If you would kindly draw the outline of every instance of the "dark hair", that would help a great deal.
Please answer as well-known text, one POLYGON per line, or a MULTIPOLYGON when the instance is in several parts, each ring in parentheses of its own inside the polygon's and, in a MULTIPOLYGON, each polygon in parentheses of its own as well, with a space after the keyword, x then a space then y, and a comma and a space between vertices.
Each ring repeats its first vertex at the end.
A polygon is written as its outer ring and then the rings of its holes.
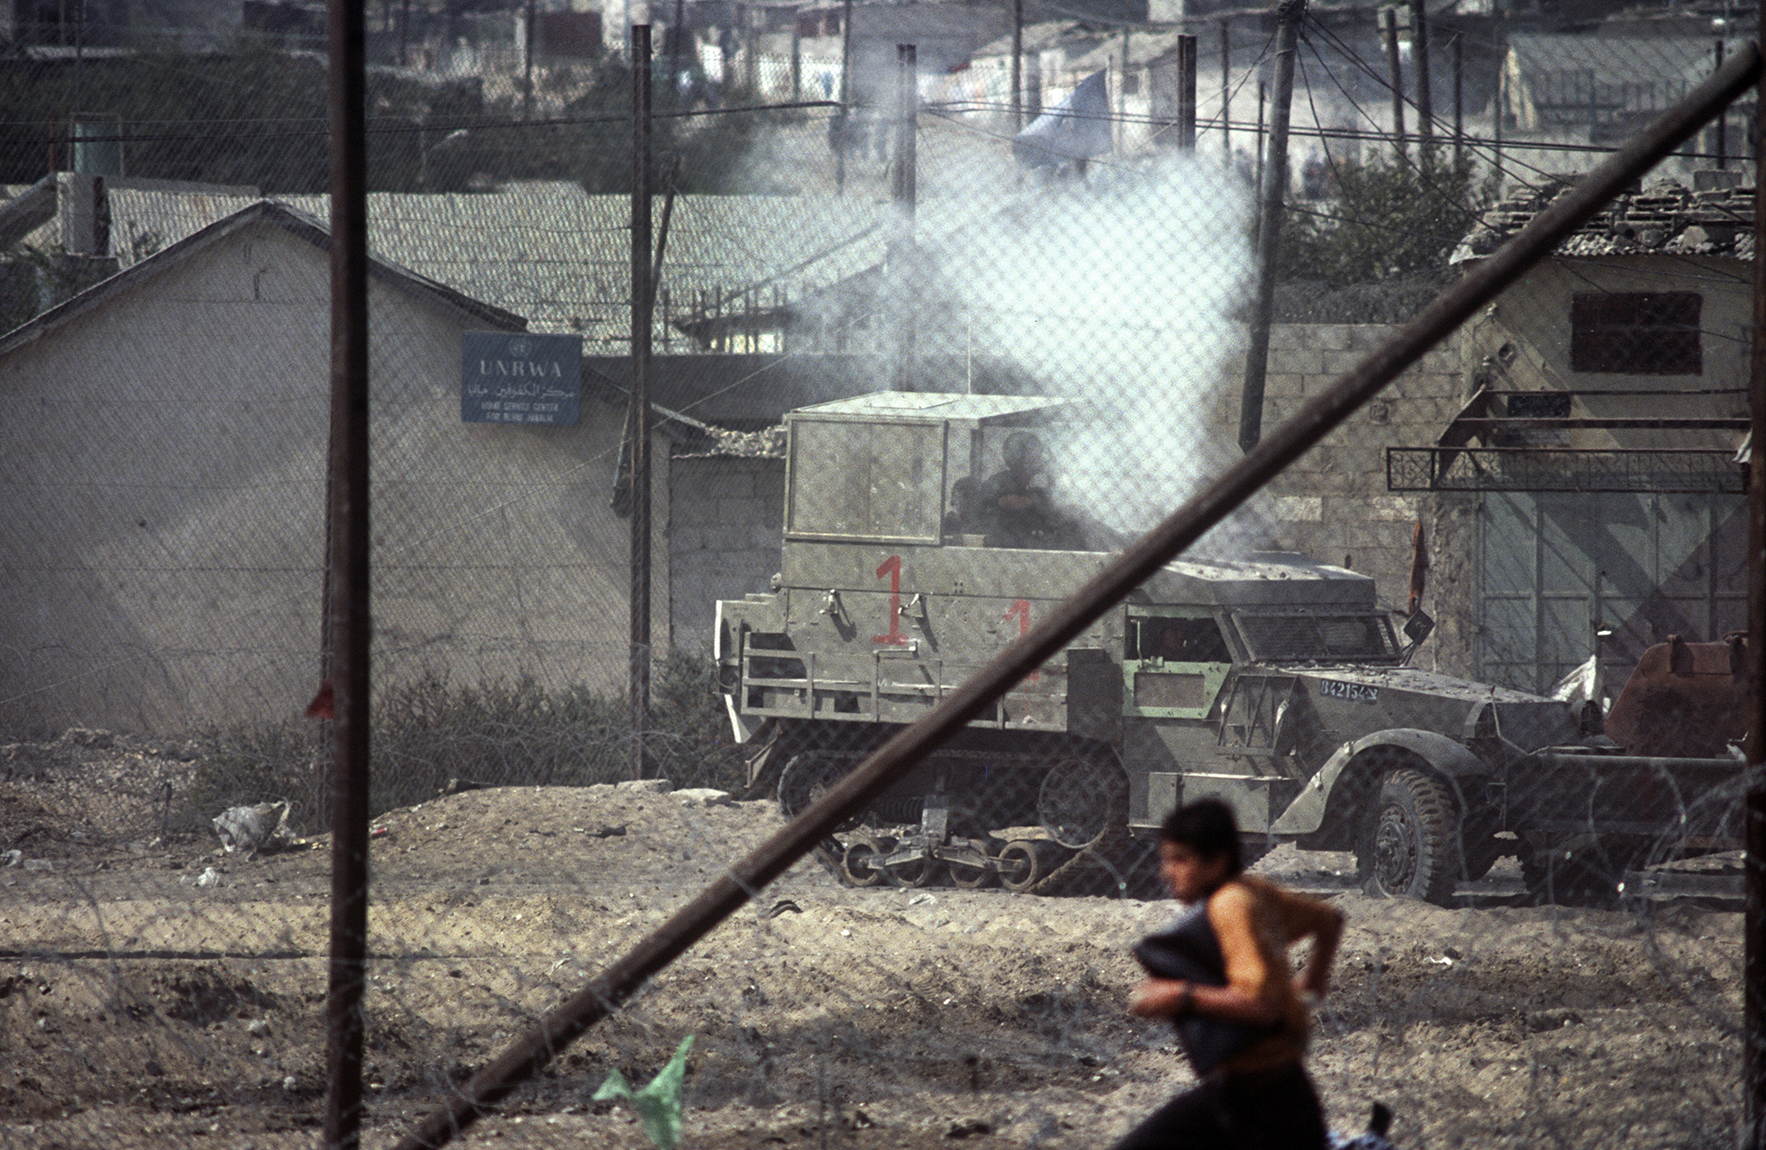
POLYGON ((1228 876, 1235 876, 1244 870, 1236 818, 1231 807, 1219 798, 1204 798, 1174 809, 1165 819, 1161 828, 1162 840, 1186 846, 1207 861, 1224 857, 1228 860, 1228 876))

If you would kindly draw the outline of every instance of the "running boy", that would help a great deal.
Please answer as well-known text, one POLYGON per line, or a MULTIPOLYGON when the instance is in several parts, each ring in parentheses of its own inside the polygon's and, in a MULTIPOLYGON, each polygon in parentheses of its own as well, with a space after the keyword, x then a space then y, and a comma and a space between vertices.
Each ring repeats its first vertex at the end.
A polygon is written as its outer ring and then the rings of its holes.
POLYGON ((1163 823, 1160 846, 1161 874, 1178 900, 1206 907, 1194 927, 1219 943, 1221 986, 1201 980, 1149 977, 1134 991, 1128 1009, 1137 1016, 1178 1022, 1190 1015, 1243 1026, 1251 1037, 1217 1066, 1202 1072, 1201 1081, 1160 1108, 1117 1143, 1114 1150, 1184 1150, 1219 1147, 1237 1150, 1323 1150, 1327 1135, 1319 1101, 1302 1064, 1308 1028, 1307 999, 1323 998, 1343 925, 1342 914, 1326 903, 1289 892, 1261 878, 1243 874, 1236 818, 1224 802, 1207 798, 1176 809, 1163 823), (1287 947, 1308 938, 1314 944, 1304 972, 1295 978, 1287 958, 1287 947))

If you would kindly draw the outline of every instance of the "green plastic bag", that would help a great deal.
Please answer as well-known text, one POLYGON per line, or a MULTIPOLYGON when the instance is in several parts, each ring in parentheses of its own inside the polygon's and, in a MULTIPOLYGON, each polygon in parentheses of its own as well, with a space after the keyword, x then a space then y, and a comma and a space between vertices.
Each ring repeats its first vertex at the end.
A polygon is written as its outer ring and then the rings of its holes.
POLYGON ((593 1102, 626 1101, 638 1111, 646 1134, 658 1150, 674 1150, 682 1137, 682 1108, 681 1095, 688 1054, 694 1042, 694 1036, 689 1035, 682 1041, 668 1064, 642 1089, 633 1091, 620 1071, 614 1069, 593 1096, 593 1102))

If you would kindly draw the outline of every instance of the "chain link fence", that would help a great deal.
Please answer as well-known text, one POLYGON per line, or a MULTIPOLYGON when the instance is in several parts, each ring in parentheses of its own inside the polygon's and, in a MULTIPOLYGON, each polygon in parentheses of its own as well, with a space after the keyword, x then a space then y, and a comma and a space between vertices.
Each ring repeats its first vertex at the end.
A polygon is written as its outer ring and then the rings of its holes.
MULTIPOLYGON (((369 171, 374 679, 367 1143, 391 1146, 545 1014, 1078 590, 1105 562, 1240 458, 1251 331, 1267 324, 1261 426, 1278 428, 1419 310, 1746 42, 1699 33, 1555 36, 1471 20, 1383 29, 1370 13, 1314 12, 1299 24, 1285 216, 1271 262, 1257 260, 1258 182, 1274 168, 1275 22, 1241 16, 1175 27, 1032 25, 1015 68, 1008 20, 926 28, 907 80, 879 16, 809 8, 657 40, 652 726, 634 779, 628 705, 631 76, 614 54, 566 55, 571 13, 486 14, 482 36, 391 5, 373 17, 369 171)), ((1157 824, 1175 803, 1218 794, 1236 809, 1256 871, 1335 902, 1350 928, 1308 1057, 1334 1128, 1358 1131, 1374 1100, 1393 1106, 1399 1146, 1730 1146, 1741 1121, 1741 739, 1748 725, 1744 456, 1753 259, 1752 99, 1736 104, 1206 535, 843 825, 697 947, 457 1138, 460 1144, 1074 1147, 1107 1143, 1190 1078, 1169 1030, 1127 1017, 1131 942, 1170 917, 1152 858, 1157 824), (602 1089, 613 1070, 646 1092, 637 1104, 602 1089)), ((266 38, 206 50, 106 41, 94 16, 0 68, 14 111, 0 130, 6 321, 0 341, 0 576, 11 608, 0 630, 0 1146, 313 1145, 325 1096, 328 731, 303 713, 327 677, 328 221, 320 66, 266 38)))

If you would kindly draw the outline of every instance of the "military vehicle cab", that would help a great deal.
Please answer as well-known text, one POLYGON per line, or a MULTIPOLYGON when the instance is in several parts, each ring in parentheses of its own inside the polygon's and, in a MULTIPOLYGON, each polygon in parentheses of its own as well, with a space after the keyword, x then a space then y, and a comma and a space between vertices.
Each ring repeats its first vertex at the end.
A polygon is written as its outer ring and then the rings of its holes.
MULTIPOLYGON (((1445 900, 1459 880, 1480 877, 1502 851, 1562 841, 1538 809, 1562 798, 1512 786, 1511 773, 1540 760, 1532 752, 1577 741, 1586 726, 1567 704, 1414 669, 1370 578, 1285 553, 1170 563, 889 791, 825 848, 853 884, 951 882, 1029 890, 1078 865, 1120 872, 1145 855, 1163 816, 1177 803, 1216 794, 1235 807, 1252 853, 1284 840, 1319 849, 1354 850, 1368 890, 1445 900)), ((1105 534, 1062 503, 1045 466, 1061 436, 1062 403, 1044 398, 888 392, 807 407, 788 414, 789 447, 782 561, 772 590, 717 604, 715 656, 736 737, 760 744, 750 768, 756 786, 773 786, 785 812, 793 816, 901 726, 915 720, 1105 566, 1105 534)))

